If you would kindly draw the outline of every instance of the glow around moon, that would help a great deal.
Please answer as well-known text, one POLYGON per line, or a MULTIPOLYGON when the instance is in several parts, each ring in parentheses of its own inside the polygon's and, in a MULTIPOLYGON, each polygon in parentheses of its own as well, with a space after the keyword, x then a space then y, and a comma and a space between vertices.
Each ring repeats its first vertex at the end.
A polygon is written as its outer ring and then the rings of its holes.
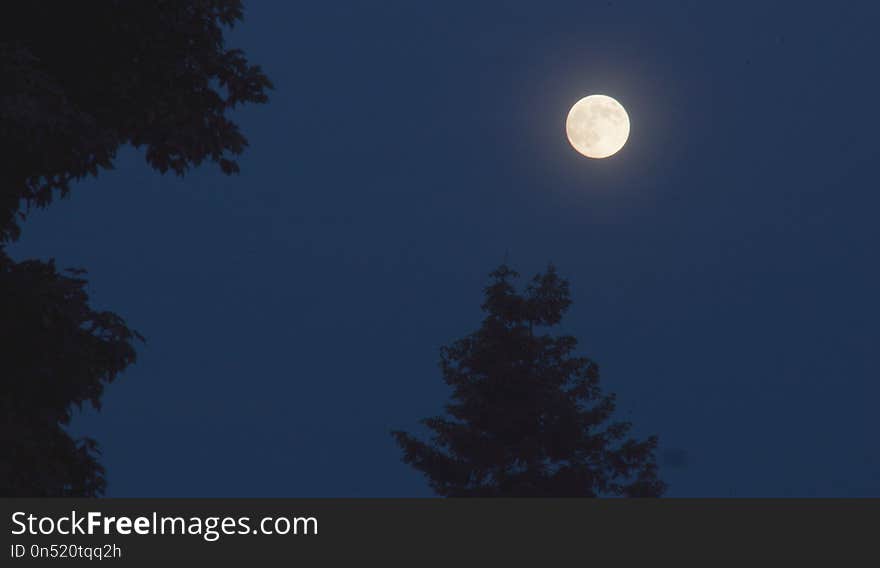
POLYGON ((611 97, 597 94, 582 98, 570 109, 566 122, 566 133, 571 145, 582 155, 592 158, 606 158, 618 152, 627 141, 630 130, 629 117, 621 104, 611 97))

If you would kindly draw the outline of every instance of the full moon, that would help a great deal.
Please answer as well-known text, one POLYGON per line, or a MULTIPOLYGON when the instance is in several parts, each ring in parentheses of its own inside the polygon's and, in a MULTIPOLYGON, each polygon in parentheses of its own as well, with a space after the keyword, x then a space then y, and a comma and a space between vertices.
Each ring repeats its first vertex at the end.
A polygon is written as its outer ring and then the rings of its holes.
POLYGON ((621 104, 610 96, 595 94, 581 99, 569 111, 566 122, 566 134, 571 145, 582 155, 592 158, 606 158, 618 152, 627 141, 630 129, 629 117, 621 104))

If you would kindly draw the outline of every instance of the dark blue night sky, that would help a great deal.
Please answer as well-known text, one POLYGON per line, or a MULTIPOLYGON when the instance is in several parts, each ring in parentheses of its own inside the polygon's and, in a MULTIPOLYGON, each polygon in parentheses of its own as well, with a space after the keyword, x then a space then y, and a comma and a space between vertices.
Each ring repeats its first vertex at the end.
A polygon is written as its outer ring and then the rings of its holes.
POLYGON ((388 430, 414 428, 420 418, 441 412, 447 393, 437 366, 439 347, 477 328, 486 274, 506 257, 527 277, 553 262, 571 282, 574 304, 563 326, 602 367, 604 388, 618 393, 621 416, 633 421, 638 434, 659 434, 671 496, 880 496, 880 383, 880 270, 877 262, 880 105, 876 25, 880 9, 869 2, 334 2, 292 3, 252 1, 229 41, 263 66, 276 85, 269 104, 244 109, 235 116, 252 143, 233 178, 208 165, 181 179, 152 172, 135 149, 120 152, 116 170, 76 186, 70 198, 30 217, 13 257, 55 257, 60 265, 88 267, 93 304, 116 311, 147 337, 137 364, 107 391, 102 412, 81 415, 73 428, 101 441, 112 496, 430 496, 421 475, 404 464, 388 430), (611 94, 627 108, 633 127, 627 147, 609 160, 588 160, 573 152, 564 135, 564 119, 572 103, 591 93, 611 94))

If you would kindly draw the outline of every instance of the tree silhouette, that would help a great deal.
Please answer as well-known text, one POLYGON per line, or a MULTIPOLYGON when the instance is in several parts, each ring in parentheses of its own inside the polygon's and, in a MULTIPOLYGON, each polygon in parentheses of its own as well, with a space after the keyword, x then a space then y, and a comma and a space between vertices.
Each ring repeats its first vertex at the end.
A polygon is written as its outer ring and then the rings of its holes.
POLYGON ((0 311, 4 316, 0 323, 0 344, 2 348, 2 395, 0 399, 0 436, 4 450, 0 466, 0 494, 36 496, 92 496, 100 494, 105 488, 104 470, 97 460, 97 444, 91 439, 73 440, 64 428, 70 421, 73 408, 88 403, 99 409, 103 388, 136 358, 132 342, 140 336, 126 327, 121 318, 111 312, 97 312, 89 307, 83 280, 75 270, 68 275, 57 273, 53 262, 28 261, 15 263, 0 251, 0 311))
POLYGON ((436 494, 451 497, 496 497, 507 496, 560 497, 617 495, 637 497, 662 496, 666 485, 659 479, 654 452, 658 442, 654 436, 641 442, 629 437, 630 423, 611 421, 615 408, 614 396, 600 393, 598 366, 590 359, 575 355, 577 340, 569 335, 551 335, 548 329, 558 325, 570 304, 568 282, 558 276, 553 266, 535 278, 521 295, 511 282, 519 275, 503 264, 492 273, 482 308, 486 315, 479 330, 441 349, 441 368, 444 380, 452 389, 451 402, 445 406, 448 416, 428 418, 422 421, 433 433, 429 444, 401 431, 391 432, 403 451, 403 460, 425 474, 436 494))
POLYGON ((217 163, 224 173, 237 172, 235 158, 248 143, 228 114, 237 104, 266 102, 271 83, 259 67, 249 63, 242 51, 225 47, 224 30, 243 18, 243 7, 238 0, 97 0, 85 2, 32 0, 14 3, 0 21, 0 150, 4 159, 0 174, 0 413, 0 496, 94 496, 102 494, 106 483, 94 439, 74 440, 66 430, 73 409, 87 403, 99 408, 103 388, 135 360, 134 343, 139 337, 117 314, 90 309, 81 272, 59 273, 52 262, 11 260, 4 247, 21 236, 20 224, 30 207, 44 207, 69 193, 72 182, 111 168, 120 145, 144 146, 147 163, 161 172, 172 171, 180 175, 206 160, 217 163))
POLYGON ((179 174, 207 159, 217 163, 226 174, 238 171, 234 158, 248 144, 236 124, 227 117, 227 112, 240 103, 265 102, 269 80, 258 66, 249 64, 241 50, 225 48, 223 30, 244 16, 240 0, 92 0, 83 3, 60 0, 30 0, 15 3, 15 10, 0 20, 0 149, 4 158, 0 207, 0 237, 15 238, 20 231, 15 214, 22 201, 30 205, 46 206, 56 194, 67 195, 71 182, 112 167, 117 149, 124 143, 146 148, 147 163, 162 172, 170 170, 179 174))

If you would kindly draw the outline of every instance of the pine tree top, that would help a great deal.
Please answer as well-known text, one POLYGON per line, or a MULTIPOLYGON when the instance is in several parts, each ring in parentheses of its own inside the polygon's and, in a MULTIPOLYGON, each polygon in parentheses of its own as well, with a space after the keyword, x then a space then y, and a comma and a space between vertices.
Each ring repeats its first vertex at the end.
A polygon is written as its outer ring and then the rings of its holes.
POLYGON ((433 433, 428 443, 400 431, 392 433, 404 451, 404 461, 425 474, 436 493, 446 496, 661 496, 666 486, 658 477, 655 456, 656 436, 639 441, 629 436, 631 424, 613 420, 615 397, 600 390, 598 364, 576 352, 578 342, 573 336, 553 333, 571 304, 569 285, 551 265, 519 292, 514 284, 519 275, 504 263, 491 273, 482 306, 485 316, 478 330, 442 348, 440 365, 444 381, 453 389, 444 415, 422 420, 433 433))

